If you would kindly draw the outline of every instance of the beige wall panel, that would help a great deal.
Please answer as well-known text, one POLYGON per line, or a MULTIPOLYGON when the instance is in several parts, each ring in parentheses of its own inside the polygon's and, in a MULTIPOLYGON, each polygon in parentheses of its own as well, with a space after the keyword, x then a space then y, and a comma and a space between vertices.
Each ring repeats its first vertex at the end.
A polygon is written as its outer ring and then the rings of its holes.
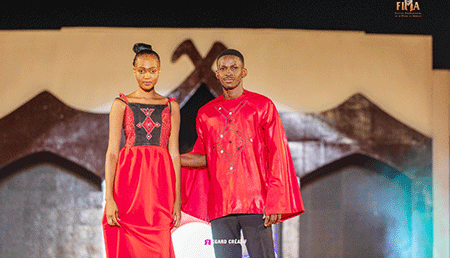
POLYGON ((245 81, 246 88, 269 96, 283 110, 296 110, 304 112, 314 112, 332 108, 357 92, 362 92, 393 116, 425 134, 431 135, 431 115, 432 55, 431 36, 407 36, 369 35, 359 32, 285 30, 263 29, 157 29, 109 28, 64 28, 59 31, 0 31, 0 52, 1 58, 0 93, 11 100, 1 105, 0 116, 4 116, 41 91, 47 89, 73 107, 94 112, 108 112, 112 100, 119 92, 130 93, 136 88, 131 65, 134 55, 131 49, 135 41, 152 44, 161 57, 162 72, 156 89, 165 95, 179 85, 196 68, 186 55, 173 64, 170 56, 180 43, 187 39, 191 39, 202 57, 206 56, 214 42, 220 41, 228 47, 238 49, 244 54, 249 74, 245 81))

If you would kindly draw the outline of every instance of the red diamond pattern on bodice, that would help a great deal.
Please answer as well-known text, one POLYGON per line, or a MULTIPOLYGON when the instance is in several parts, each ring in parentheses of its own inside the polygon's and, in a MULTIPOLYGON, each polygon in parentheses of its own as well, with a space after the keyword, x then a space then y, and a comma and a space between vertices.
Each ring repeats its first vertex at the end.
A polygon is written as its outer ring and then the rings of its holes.
POLYGON ((144 121, 137 124, 137 127, 145 129, 147 133, 146 137, 149 141, 152 137, 151 132, 156 127, 160 127, 161 125, 157 122, 155 123, 150 117, 154 110, 155 109, 146 108, 142 108, 140 109, 146 116, 146 117, 144 121))

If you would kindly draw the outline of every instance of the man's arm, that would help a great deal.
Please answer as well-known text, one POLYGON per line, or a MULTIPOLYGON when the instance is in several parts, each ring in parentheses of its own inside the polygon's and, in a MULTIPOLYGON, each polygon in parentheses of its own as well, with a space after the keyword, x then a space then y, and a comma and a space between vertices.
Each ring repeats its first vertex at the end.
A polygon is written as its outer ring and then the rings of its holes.
POLYGON ((206 155, 185 153, 187 154, 181 154, 181 166, 184 167, 191 167, 195 168, 202 167, 206 167, 207 165, 206 159, 206 155))
POLYGON ((265 225, 270 225, 276 223, 281 220, 283 215, 286 216, 297 215, 304 211, 299 187, 292 160, 285 132, 279 115, 274 104, 270 101, 262 117, 262 124, 264 133, 264 144, 266 145, 268 166, 267 175, 267 191, 264 216, 265 221, 265 225))

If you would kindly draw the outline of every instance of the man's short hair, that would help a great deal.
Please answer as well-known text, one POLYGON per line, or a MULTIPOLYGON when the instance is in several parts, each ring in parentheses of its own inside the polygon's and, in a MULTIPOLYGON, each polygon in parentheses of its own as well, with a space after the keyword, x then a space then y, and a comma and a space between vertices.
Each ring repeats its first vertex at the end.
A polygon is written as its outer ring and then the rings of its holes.
POLYGON ((237 50, 233 49, 227 49, 223 51, 218 55, 217 60, 217 61, 223 56, 230 55, 237 56, 241 61, 244 66, 244 58, 242 54, 237 50))

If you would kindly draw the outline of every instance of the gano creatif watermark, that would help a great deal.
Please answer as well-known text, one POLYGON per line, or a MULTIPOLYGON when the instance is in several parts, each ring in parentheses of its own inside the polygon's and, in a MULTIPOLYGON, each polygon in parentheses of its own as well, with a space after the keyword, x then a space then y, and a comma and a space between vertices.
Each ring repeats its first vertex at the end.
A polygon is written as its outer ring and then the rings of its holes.
POLYGON ((205 239, 204 245, 214 245, 218 244, 223 245, 229 245, 242 244, 246 244, 247 240, 245 239, 205 239))

